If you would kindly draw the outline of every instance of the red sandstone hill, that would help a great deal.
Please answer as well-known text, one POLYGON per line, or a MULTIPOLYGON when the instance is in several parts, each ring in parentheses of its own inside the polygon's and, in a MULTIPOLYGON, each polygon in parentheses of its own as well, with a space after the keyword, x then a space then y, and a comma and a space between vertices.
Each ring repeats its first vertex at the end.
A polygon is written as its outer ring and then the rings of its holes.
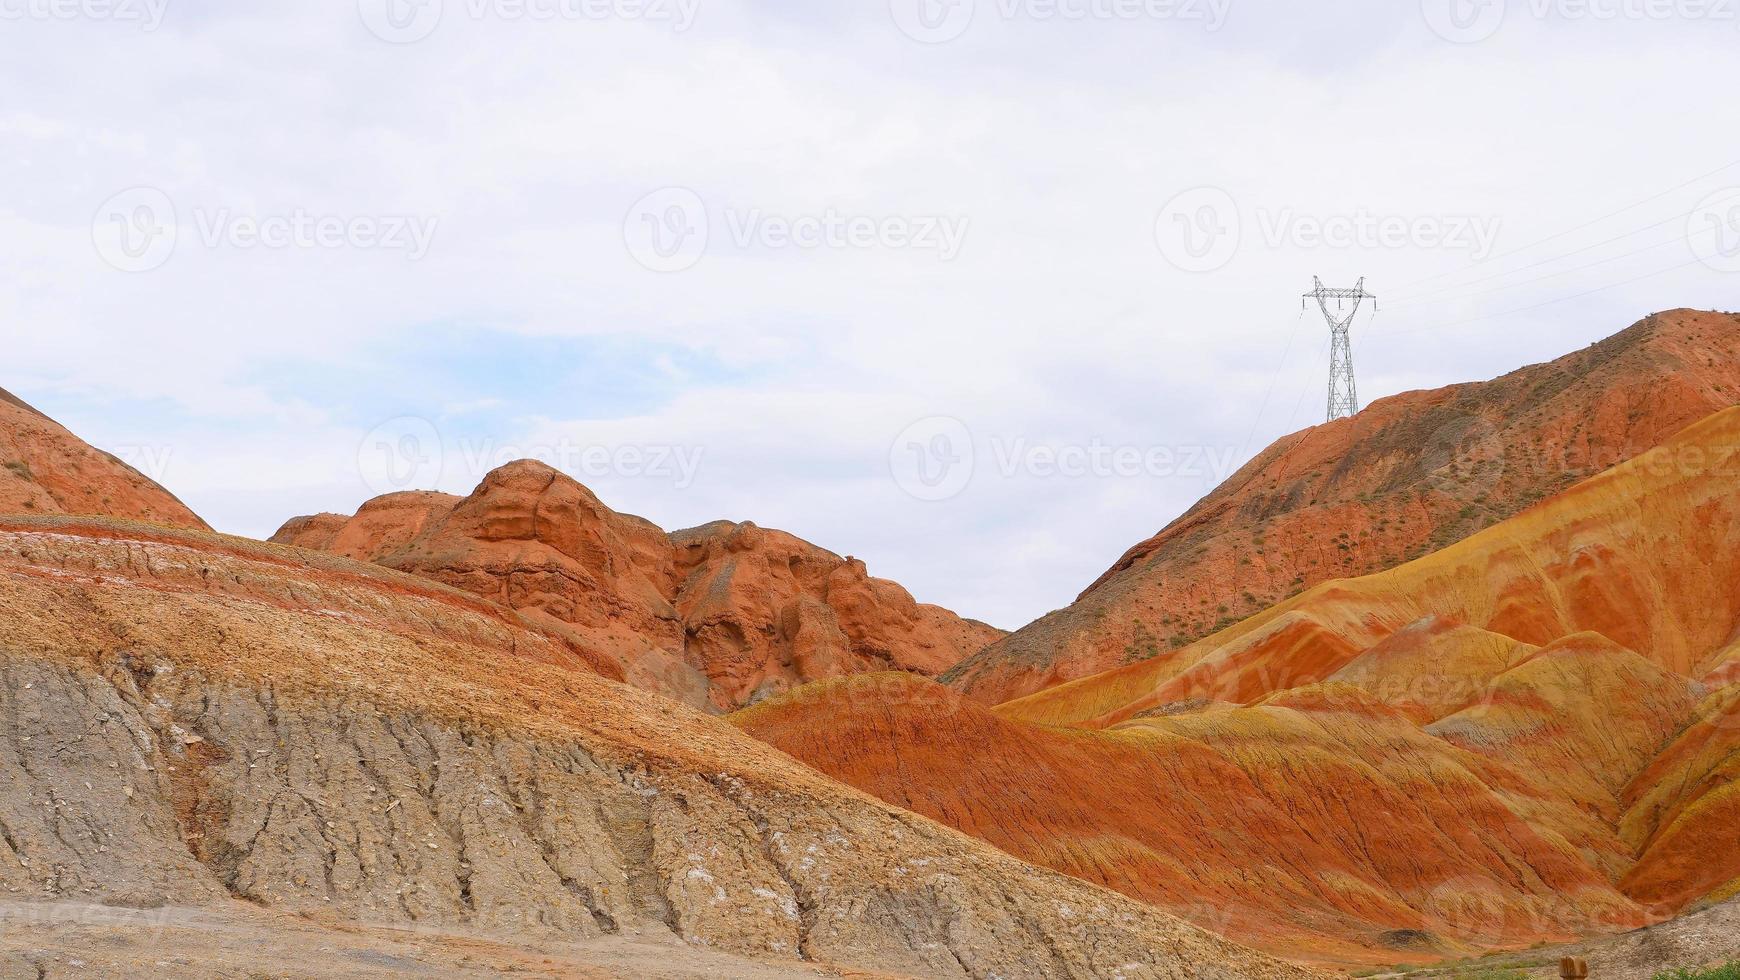
POLYGON ((1326 580, 1387 569, 1465 538, 1579 481, 1656 445, 1693 422, 1740 401, 1740 316, 1677 309, 1655 315, 1606 340, 1549 363, 1524 368, 1493 381, 1402 394, 1376 401, 1357 416, 1302 431, 1278 441, 1159 534, 1135 546, 1071 605, 1006 636, 949 671, 943 681, 978 700, 995 705, 1063 682, 1165 654, 1326 580))
POLYGON ((177 527, 208 529, 204 522, 168 491, 115 456, 96 449, 9 392, 0 389, 0 512, 112 516, 177 527))
POLYGON ((1379 574, 1325 583, 1195 644, 989 709, 946 688, 913 679, 854 678, 801 689, 732 716, 745 729, 830 775, 985 839, 1017 855, 1145 899, 1256 947, 1339 965, 1421 962, 1624 930, 1740 894, 1740 437, 1740 407, 1712 415, 1662 445, 1446 549, 1379 574))
POLYGON ((328 514, 292 519, 271 540, 322 550, 411 572, 490 598, 548 622, 560 623, 621 664, 630 683, 698 706, 725 712, 800 683, 868 671, 904 670, 932 677, 1002 634, 991 627, 915 601, 899 584, 869 576, 863 562, 834 554, 784 532, 724 521, 668 534, 644 519, 614 512, 580 483, 541 463, 521 461, 496 469, 465 499, 437 493, 399 493, 370 500, 351 518, 328 514))
MULTIPOLYGON (((428 579, 309 550, 109 519, 0 517, 0 893, 6 920, 0 974, 57 977, 65 964, 48 950, 71 948, 66 969, 95 975, 156 976, 246 975, 264 950, 305 949, 349 977, 423 972, 385 932, 447 944, 465 976, 495 975, 503 938, 550 955, 522 955, 504 973, 621 976, 609 957, 573 968, 574 943, 646 944, 781 961, 812 974, 1156 980, 1307 980, 1309 973, 1214 938, 1129 898, 1036 867, 827 779, 710 716, 610 680, 568 631, 428 579), (236 917, 278 924, 279 937, 237 932, 236 917), (130 935, 92 938, 91 927, 137 922, 130 935), (360 935, 381 943, 346 958, 360 935)), ((741 959, 713 975, 769 976, 741 959)))

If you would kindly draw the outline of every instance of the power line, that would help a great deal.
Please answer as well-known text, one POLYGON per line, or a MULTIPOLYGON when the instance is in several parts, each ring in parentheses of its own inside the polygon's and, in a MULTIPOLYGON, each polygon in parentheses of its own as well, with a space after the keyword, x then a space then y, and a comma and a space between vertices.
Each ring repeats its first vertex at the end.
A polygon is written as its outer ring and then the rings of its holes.
MULTIPOLYGON (((1305 398, 1312 388, 1312 382, 1308 379, 1297 400, 1293 412, 1288 416, 1287 429, 1292 432, 1305 398)), ((1329 341, 1327 337, 1320 349, 1320 356, 1328 353, 1329 341)))
MULTIPOLYGON (((1481 296, 1535 284, 1635 256, 1671 245, 1689 242, 1693 237, 1716 229, 1704 229, 1687 236, 1679 236, 1636 250, 1521 282, 1508 284, 1466 294, 1469 297, 1481 296)), ((1425 305, 1426 297, 1434 294, 1426 294, 1411 301, 1392 305, 1392 309, 1425 305)))
POLYGON ((1451 270, 1405 283, 1396 288, 1404 290, 1416 285, 1459 273, 1483 264, 1523 252, 1593 226, 1631 210, 1703 181, 1709 178, 1740 165, 1740 160, 1735 160, 1711 171, 1577 226, 1509 251, 1478 260, 1460 269, 1451 270))
MULTIPOLYGON (((1684 213, 1674 215, 1667 218, 1579 249, 1502 272, 1421 293, 1404 294, 1402 300, 1413 301, 1525 271, 1555 262, 1605 246, 1670 223, 1687 218, 1697 213, 1702 208, 1694 208, 1684 213)), ((1719 199, 1717 204, 1740 198, 1740 193, 1719 199)))
POLYGON ((1292 348, 1297 339, 1304 315, 1304 310, 1302 309, 1279 362, 1272 377, 1251 428, 1241 450, 1241 458, 1249 451, 1256 432, 1259 427, 1277 383, 1286 366, 1292 348))
POLYGON ((1696 257, 1688 262, 1574 294, 1519 308, 1425 327, 1393 332, 1386 336, 1398 336, 1443 329, 1523 313, 1627 285, 1673 272, 1704 262, 1704 257, 1696 257))

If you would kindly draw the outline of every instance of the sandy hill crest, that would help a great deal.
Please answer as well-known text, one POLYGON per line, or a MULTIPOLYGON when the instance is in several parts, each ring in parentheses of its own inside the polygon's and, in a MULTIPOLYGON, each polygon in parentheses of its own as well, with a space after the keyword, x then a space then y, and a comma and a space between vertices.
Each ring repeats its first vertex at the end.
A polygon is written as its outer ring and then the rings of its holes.
POLYGON ((91 446, 10 392, 0 390, 0 512, 53 514, 106 515, 178 527, 208 529, 204 522, 168 491, 115 456, 91 446))
POLYGON ((834 554, 785 532, 724 520, 668 534, 647 520, 613 511, 580 483, 544 464, 526 459, 493 470, 467 498, 433 493, 395 493, 366 502, 353 517, 322 515, 292 519, 271 540, 330 552, 414 573, 484 596, 529 614, 566 625, 620 664, 630 683, 710 710, 727 711, 807 681, 894 668, 934 677, 1002 633, 933 605, 921 604, 895 582, 871 577, 862 561, 834 554))
POLYGON ((1714 411, 1740 403, 1740 315, 1682 310, 1658 313, 1599 343, 1554 361, 1523 368, 1495 380, 1400 394, 1376 401, 1355 417, 1314 427, 1279 440, 1161 532, 1131 548, 1069 607, 1053 612, 985 648, 945 674, 944 682, 985 703, 1001 703, 1071 680, 1168 653, 1324 581, 1380 571, 1454 543, 1602 470, 1651 448, 1714 411))

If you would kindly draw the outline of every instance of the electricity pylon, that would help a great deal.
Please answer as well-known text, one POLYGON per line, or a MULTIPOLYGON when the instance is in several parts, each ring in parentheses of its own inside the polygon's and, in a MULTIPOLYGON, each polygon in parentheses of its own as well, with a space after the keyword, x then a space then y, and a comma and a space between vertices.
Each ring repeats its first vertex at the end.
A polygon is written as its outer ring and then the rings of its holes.
POLYGON ((1360 305, 1366 299, 1371 299, 1376 309, 1377 296, 1365 292, 1363 276, 1352 289, 1325 287, 1319 277, 1314 277, 1314 291, 1304 294, 1304 300, 1315 298, 1331 329, 1332 339, 1331 362, 1327 404, 1327 420, 1332 421, 1357 414, 1359 407, 1353 365, 1349 329, 1360 305), (1336 311, 1329 310, 1330 300, 1336 301, 1336 311))

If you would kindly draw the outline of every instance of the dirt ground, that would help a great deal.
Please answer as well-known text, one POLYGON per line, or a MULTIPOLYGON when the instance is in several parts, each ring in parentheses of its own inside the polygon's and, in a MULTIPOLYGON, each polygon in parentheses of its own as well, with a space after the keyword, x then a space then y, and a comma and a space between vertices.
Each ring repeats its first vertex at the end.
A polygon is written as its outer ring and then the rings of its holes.
POLYGON ((171 977, 181 980, 248 978, 370 978, 389 977, 478 978, 503 976, 684 980, 727 976, 758 980, 829 977, 871 978, 877 975, 797 963, 760 962, 723 954, 683 942, 662 929, 581 941, 527 942, 504 936, 362 924, 333 917, 303 916, 267 910, 236 902, 205 908, 128 909, 74 902, 7 902, 0 902, 0 980, 48 980, 65 977, 171 977))
POLYGON ((1662 924, 1598 940, 1563 947, 1543 948, 1444 969, 1410 973, 1406 977, 1470 977, 1502 970, 1525 970, 1531 979, 1559 977, 1558 962, 1561 956, 1578 956, 1588 959, 1591 980, 1652 980, 1659 972, 1682 967, 1710 967, 1740 959, 1740 898, 1662 924))

